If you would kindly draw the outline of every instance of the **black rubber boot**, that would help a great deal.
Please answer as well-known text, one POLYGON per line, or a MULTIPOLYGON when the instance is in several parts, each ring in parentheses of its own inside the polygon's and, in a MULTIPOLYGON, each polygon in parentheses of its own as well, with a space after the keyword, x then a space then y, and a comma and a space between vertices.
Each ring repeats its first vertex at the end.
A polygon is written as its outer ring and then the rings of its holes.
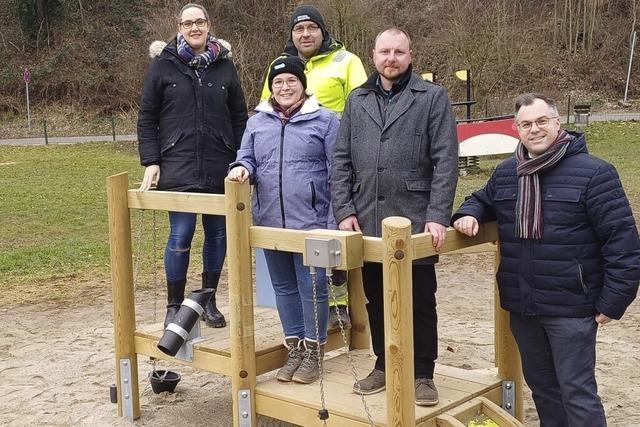
POLYGON ((169 323, 172 323, 184 299, 184 294, 186 282, 186 278, 182 280, 174 281, 167 280, 167 311, 164 323, 165 329, 169 323))
POLYGON ((222 313, 216 308, 216 292, 220 276, 220 273, 202 272, 202 288, 209 288, 214 290, 213 294, 209 302, 206 306, 203 314, 206 325, 215 328, 221 328, 226 326, 226 321, 222 313))

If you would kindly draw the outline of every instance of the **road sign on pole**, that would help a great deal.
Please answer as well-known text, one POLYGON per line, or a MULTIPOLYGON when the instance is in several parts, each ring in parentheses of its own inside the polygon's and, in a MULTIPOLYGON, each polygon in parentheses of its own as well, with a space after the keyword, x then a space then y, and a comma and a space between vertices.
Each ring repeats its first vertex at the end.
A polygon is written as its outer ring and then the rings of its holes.
POLYGON ((29 91, 29 85, 32 79, 31 73, 28 68, 25 67, 23 74, 23 79, 25 83, 26 87, 26 101, 27 105, 28 123, 28 127, 30 133, 31 131, 31 116, 30 112, 29 91))

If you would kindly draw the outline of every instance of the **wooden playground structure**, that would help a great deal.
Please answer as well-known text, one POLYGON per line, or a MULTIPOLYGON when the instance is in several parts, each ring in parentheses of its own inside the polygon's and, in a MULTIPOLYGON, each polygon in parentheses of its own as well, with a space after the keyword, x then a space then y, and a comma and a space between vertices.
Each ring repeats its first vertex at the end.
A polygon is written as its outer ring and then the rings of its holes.
MULTIPOLYGON (((434 378, 440 394, 440 404, 430 407, 416 406, 414 402, 413 327, 412 321, 411 264, 413 259, 435 255, 430 234, 411 235, 411 224, 406 218, 393 217, 383 220, 383 238, 364 237, 359 233, 334 230, 304 231, 252 226, 250 188, 248 183, 225 182, 225 195, 129 190, 128 174, 107 177, 108 210, 113 288, 115 352, 118 415, 132 420, 140 417, 137 355, 185 364, 203 370, 229 376, 232 382, 233 426, 257 426, 257 413, 303 426, 323 425, 317 414, 321 408, 318 381, 307 385, 280 383, 270 376, 266 379, 257 377, 283 366, 287 356, 279 323, 255 331, 261 317, 274 319, 274 309, 254 307, 254 293, 252 279, 252 248, 276 249, 306 254, 305 240, 312 238, 337 242, 340 252, 338 270, 349 270, 350 312, 353 326, 346 333, 350 351, 329 353, 323 363, 323 381, 330 426, 465 426, 479 414, 484 414, 500 426, 520 426, 523 419, 522 390, 523 382, 518 351, 508 326, 508 314, 499 307, 496 288, 495 303, 495 369, 468 370, 437 364, 434 378), (226 216, 229 301, 228 328, 207 329, 205 338, 191 345, 189 357, 180 359, 163 354, 156 346, 163 332, 161 324, 138 326, 135 319, 130 209, 175 211, 226 216), (366 411, 361 396, 352 391, 351 363, 359 379, 364 377, 373 367, 373 360, 369 355, 369 329, 360 269, 364 261, 383 263, 385 310, 386 391, 365 397, 366 411)), ((444 247, 439 253, 494 251, 498 263, 496 224, 486 224, 473 239, 449 229, 444 247)), ((329 330, 326 347, 327 352, 344 347, 341 330, 329 330)))

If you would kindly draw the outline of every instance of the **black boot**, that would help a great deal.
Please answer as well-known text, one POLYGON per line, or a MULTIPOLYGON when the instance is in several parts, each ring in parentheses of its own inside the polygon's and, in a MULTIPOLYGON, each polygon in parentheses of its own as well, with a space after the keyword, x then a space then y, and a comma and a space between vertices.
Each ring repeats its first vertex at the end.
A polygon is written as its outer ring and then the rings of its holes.
POLYGON ((184 294, 186 279, 174 281, 167 280, 167 311, 164 323, 165 329, 169 323, 172 323, 184 299, 184 294))
POLYGON ((209 288, 214 290, 213 294, 209 302, 206 306, 203 314, 206 325, 215 328, 221 328, 226 326, 226 321, 222 313, 216 308, 216 292, 220 276, 220 273, 202 272, 202 288, 209 288))

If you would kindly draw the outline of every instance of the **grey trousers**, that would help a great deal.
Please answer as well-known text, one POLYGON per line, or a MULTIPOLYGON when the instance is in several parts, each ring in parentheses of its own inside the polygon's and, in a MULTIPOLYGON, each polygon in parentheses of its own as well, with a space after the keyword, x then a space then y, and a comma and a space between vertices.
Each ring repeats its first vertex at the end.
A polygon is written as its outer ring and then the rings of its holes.
POLYGON ((531 390, 539 417, 541 427, 599 427, 606 426, 604 409, 597 393, 597 386, 595 377, 596 337, 598 326, 593 316, 582 318, 548 317, 540 316, 522 316, 516 313, 511 313, 510 326, 519 348, 521 355, 524 377, 531 390))

